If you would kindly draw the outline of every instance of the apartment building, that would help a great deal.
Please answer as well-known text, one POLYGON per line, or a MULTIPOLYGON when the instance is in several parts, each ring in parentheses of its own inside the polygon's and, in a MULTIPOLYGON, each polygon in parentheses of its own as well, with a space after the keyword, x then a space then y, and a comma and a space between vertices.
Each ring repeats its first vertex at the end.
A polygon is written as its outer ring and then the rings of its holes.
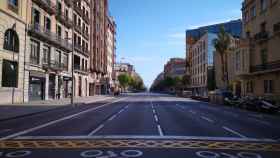
POLYGON ((72 18, 73 12, 70 1, 64 0, 27 0, 27 26, 28 24, 27 33, 27 41, 26 62, 27 64, 25 68, 28 72, 29 88, 28 86, 29 101, 38 100, 58 99, 70 97, 72 88, 71 85, 72 77, 71 73, 72 61, 71 55, 72 51, 72 18))
POLYGON ((191 42, 189 42, 189 48, 188 52, 189 52, 187 57, 189 61, 189 65, 190 79, 191 83, 190 87, 193 93, 193 95, 204 96, 208 96, 208 91, 214 89, 215 87, 213 81, 215 81, 214 72, 214 58, 213 54, 215 50, 214 46, 212 41, 217 38, 217 35, 212 33, 206 32, 199 40, 191 42))
POLYGON ((92 18, 90 28, 90 38, 91 36, 90 48, 91 52, 90 57, 90 85, 89 87, 90 95, 101 94, 107 93, 106 92, 106 78, 105 76, 107 72, 107 61, 106 48, 107 50, 106 43, 107 24, 108 8, 108 1, 106 0, 91 0, 92 3, 91 8, 91 14, 92 18))
POLYGON ((106 63, 107 69, 106 79, 107 85, 107 90, 111 93, 115 86, 115 79, 113 75, 114 75, 114 72, 113 72, 116 54, 116 25, 114 20, 112 17, 108 16, 107 19, 107 25, 106 44, 107 48, 106 52, 107 58, 107 65, 106 63))
POLYGON ((26 30, 26 11, 27 5, 26 0, 17 1, 5 0, 0 0, 0 29, 1 27, 0 36, 1 36, 0 41, 0 102, 1 104, 10 103, 17 103, 22 102, 28 100, 28 80, 25 80, 25 76, 28 75, 24 68, 26 49, 25 28, 26 30))
POLYGON ((243 36, 248 42, 250 58, 246 62, 250 64, 249 71, 246 75, 241 75, 246 83, 245 89, 246 89, 244 95, 265 96, 274 98, 279 100, 280 96, 280 56, 279 52, 280 34, 280 4, 279 0, 245 0, 242 5, 243 25, 243 36))
POLYGON ((179 77, 183 77, 185 75, 186 69, 186 63, 185 59, 181 58, 172 58, 165 64, 164 69, 164 76, 167 77, 173 77, 171 78, 179 77))
POLYGON ((89 0, 76 0, 73 4, 73 24, 74 28, 73 31, 74 53, 74 57, 73 61, 74 67, 74 96, 77 97, 81 97, 88 96, 89 94, 89 71, 90 43, 90 22, 91 16, 90 18, 91 12, 90 7, 91 5, 89 0))

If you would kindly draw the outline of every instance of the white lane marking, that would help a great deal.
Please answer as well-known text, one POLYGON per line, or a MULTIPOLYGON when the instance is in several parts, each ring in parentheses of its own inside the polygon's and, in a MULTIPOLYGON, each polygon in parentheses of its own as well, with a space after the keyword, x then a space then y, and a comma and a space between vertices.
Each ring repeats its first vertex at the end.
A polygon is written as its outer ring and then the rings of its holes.
POLYGON ((247 137, 243 135, 238 132, 231 129, 227 127, 223 126, 223 130, 224 129, 236 135, 237 135, 242 138, 247 138, 247 137))
POLYGON ((163 132, 160 125, 157 125, 157 128, 160 136, 163 136, 163 132))
POLYGON ((193 114, 196 114, 196 112, 192 110, 188 111, 193 114))
POLYGON ((158 122, 158 118, 157 115, 154 115, 154 117, 156 121, 157 122, 158 122))
POLYGON ((129 106, 128 105, 124 108, 127 109, 129 106))
MULTIPOLYGON (((250 138, 230 137, 215 137, 195 136, 167 136, 149 135, 145 136, 141 135, 100 135, 90 136, 86 136, 82 135, 84 136, 24 136, 16 137, 15 140, 70 140, 68 139, 77 140, 84 139, 88 140, 95 139, 110 139, 108 140, 115 139, 148 139, 148 140, 152 139, 156 139, 175 140, 207 140, 226 141, 241 141, 264 142, 277 142, 277 140, 266 138, 260 138, 262 139, 254 138, 250 138)), ((280 139, 278 140, 279 142, 280 140, 280 139)))
POLYGON ((102 124, 98 126, 98 127, 88 134, 88 136, 92 136, 93 135, 103 128, 105 126, 102 124))
POLYGON ((259 123, 262 124, 269 126, 272 124, 266 121, 259 120, 254 118, 249 118, 249 119, 259 123))
POLYGON ((211 123, 213 123, 215 122, 211 119, 207 117, 201 116, 201 118, 211 123))
POLYGON ((111 121, 116 118, 117 115, 114 115, 107 120, 111 121))
POLYGON ((89 109, 86 110, 78 113, 61 118, 56 120, 52 121, 49 122, 35 127, 21 131, 7 136, 0 138, 0 141, 9 139, 26 134, 46 127, 63 121, 71 119, 78 116, 89 112, 94 111, 107 106, 117 102, 121 102, 119 101, 123 100, 127 98, 121 98, 123 99, 119 99, 113 102, 104 104, 100 106, 89 109))
POLYGON ((155 115, 156 113, 154 109, 152 110, 155 115))
POLYGON ((3 133, 8 132, 13 130, 11 129, 2 129, 4 130, 0 130, 0 133, 3 133))

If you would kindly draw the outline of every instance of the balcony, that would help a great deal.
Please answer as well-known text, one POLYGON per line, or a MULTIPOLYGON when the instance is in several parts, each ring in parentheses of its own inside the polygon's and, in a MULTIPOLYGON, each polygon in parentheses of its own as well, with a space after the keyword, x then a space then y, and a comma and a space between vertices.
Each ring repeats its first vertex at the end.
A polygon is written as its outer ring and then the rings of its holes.
POLYGON ((56 17, 57 20, 59 21, 68 28, 71 28, 73 26, 73 22, 72 21, 69 17, 69 15, 66 15, 63 11, 59 10, 57 10, 56 17))
POLYGON ((279 71, 280 69, 280 60, 276 61, 260 65, 252 66, 250 68, 250 72, 253 73, 260 73, 264 72, 279 71))
POLYGON ((64 71, 62 70, 68 71, 68 64, 66 63, 60 63, 59 61, 55 60, 44 60, 43 65, 43 69, 47 70, 60 71, 64 71))
POLYGON ((86 38, 88 41, 89 37, 89 33, 85 30, 83 30, 82 33, 85 39, 86 38))
POLYGON ((14 12, 18 14, 19 9, 18 6, 9 1, 8 2, 8 8, 14 12))
POLYGON ((50 44, 52 44, 66 51, 71 52, 72 50, 72 44, 67 40, 63 39, 55 33, 53 33, 49 30, 37 24, 30 24, 28 27, 28 31, 30 35, 31 36, 32 36, 47 42, 50 44))
POLYGON ((56 12, 55 4, 52 3, 51 0, 31 0, 38 5, 38 6, 42 8, 47 12, 52 15, 53 14, 56 12))
POLYGON ((273 31, 274 29, 274 34, 277 35, 279 35, 280 37, 280 22, 276 24, 274 24, 273 31))
POLYGON ((83 53, 83 51, 82 46, 78 44, 74 44, 74 48, 77 52, 82 53, 83 53))
POLYGON ((83 17, 82 17, 87 24, 90 24, 90 20, 88 16, 89 15, 83 14, 83 17))
POLYGON ((261 43, 267 41, 269 38, 269 33, 265 31, 264 31, 257 33, 254 37, 255 41, 261 43))
POLYGON ((82 74, 87 74, 88 72, 89 71, 85 68, 83 68, 78 64, 74 64, 74 71, 82 74))

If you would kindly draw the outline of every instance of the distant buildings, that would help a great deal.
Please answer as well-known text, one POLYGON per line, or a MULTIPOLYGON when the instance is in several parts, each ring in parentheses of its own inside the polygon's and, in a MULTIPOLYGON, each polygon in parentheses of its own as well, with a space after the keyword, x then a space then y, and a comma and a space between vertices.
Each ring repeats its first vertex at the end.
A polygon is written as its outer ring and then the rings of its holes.
POLYGON ((172 58, 165 64, 164 69, 164 76, 167 77, 167 76, 170 77, 174 78, 175 77, 181 77, 185 75, 186 65, 186 60, 182 58, 172 58))

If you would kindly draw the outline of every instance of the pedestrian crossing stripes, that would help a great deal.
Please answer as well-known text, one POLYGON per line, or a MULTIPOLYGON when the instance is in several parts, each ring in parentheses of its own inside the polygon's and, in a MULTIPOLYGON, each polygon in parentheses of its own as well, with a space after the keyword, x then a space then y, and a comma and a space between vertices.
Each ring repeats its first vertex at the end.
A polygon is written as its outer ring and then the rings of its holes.
POLYGON ((141 148, 172 149, 210 149, 231 150, 235 150, 258 151, 275 151, 280 152, 280 143, 269 143, 247 142, 220 141, 204 141, 182 140, 8 140, 6 141, 0 141, 0 148, 3 149, 63 149, 86 149, 91 148, 95 149, 102 148, 141 148))

